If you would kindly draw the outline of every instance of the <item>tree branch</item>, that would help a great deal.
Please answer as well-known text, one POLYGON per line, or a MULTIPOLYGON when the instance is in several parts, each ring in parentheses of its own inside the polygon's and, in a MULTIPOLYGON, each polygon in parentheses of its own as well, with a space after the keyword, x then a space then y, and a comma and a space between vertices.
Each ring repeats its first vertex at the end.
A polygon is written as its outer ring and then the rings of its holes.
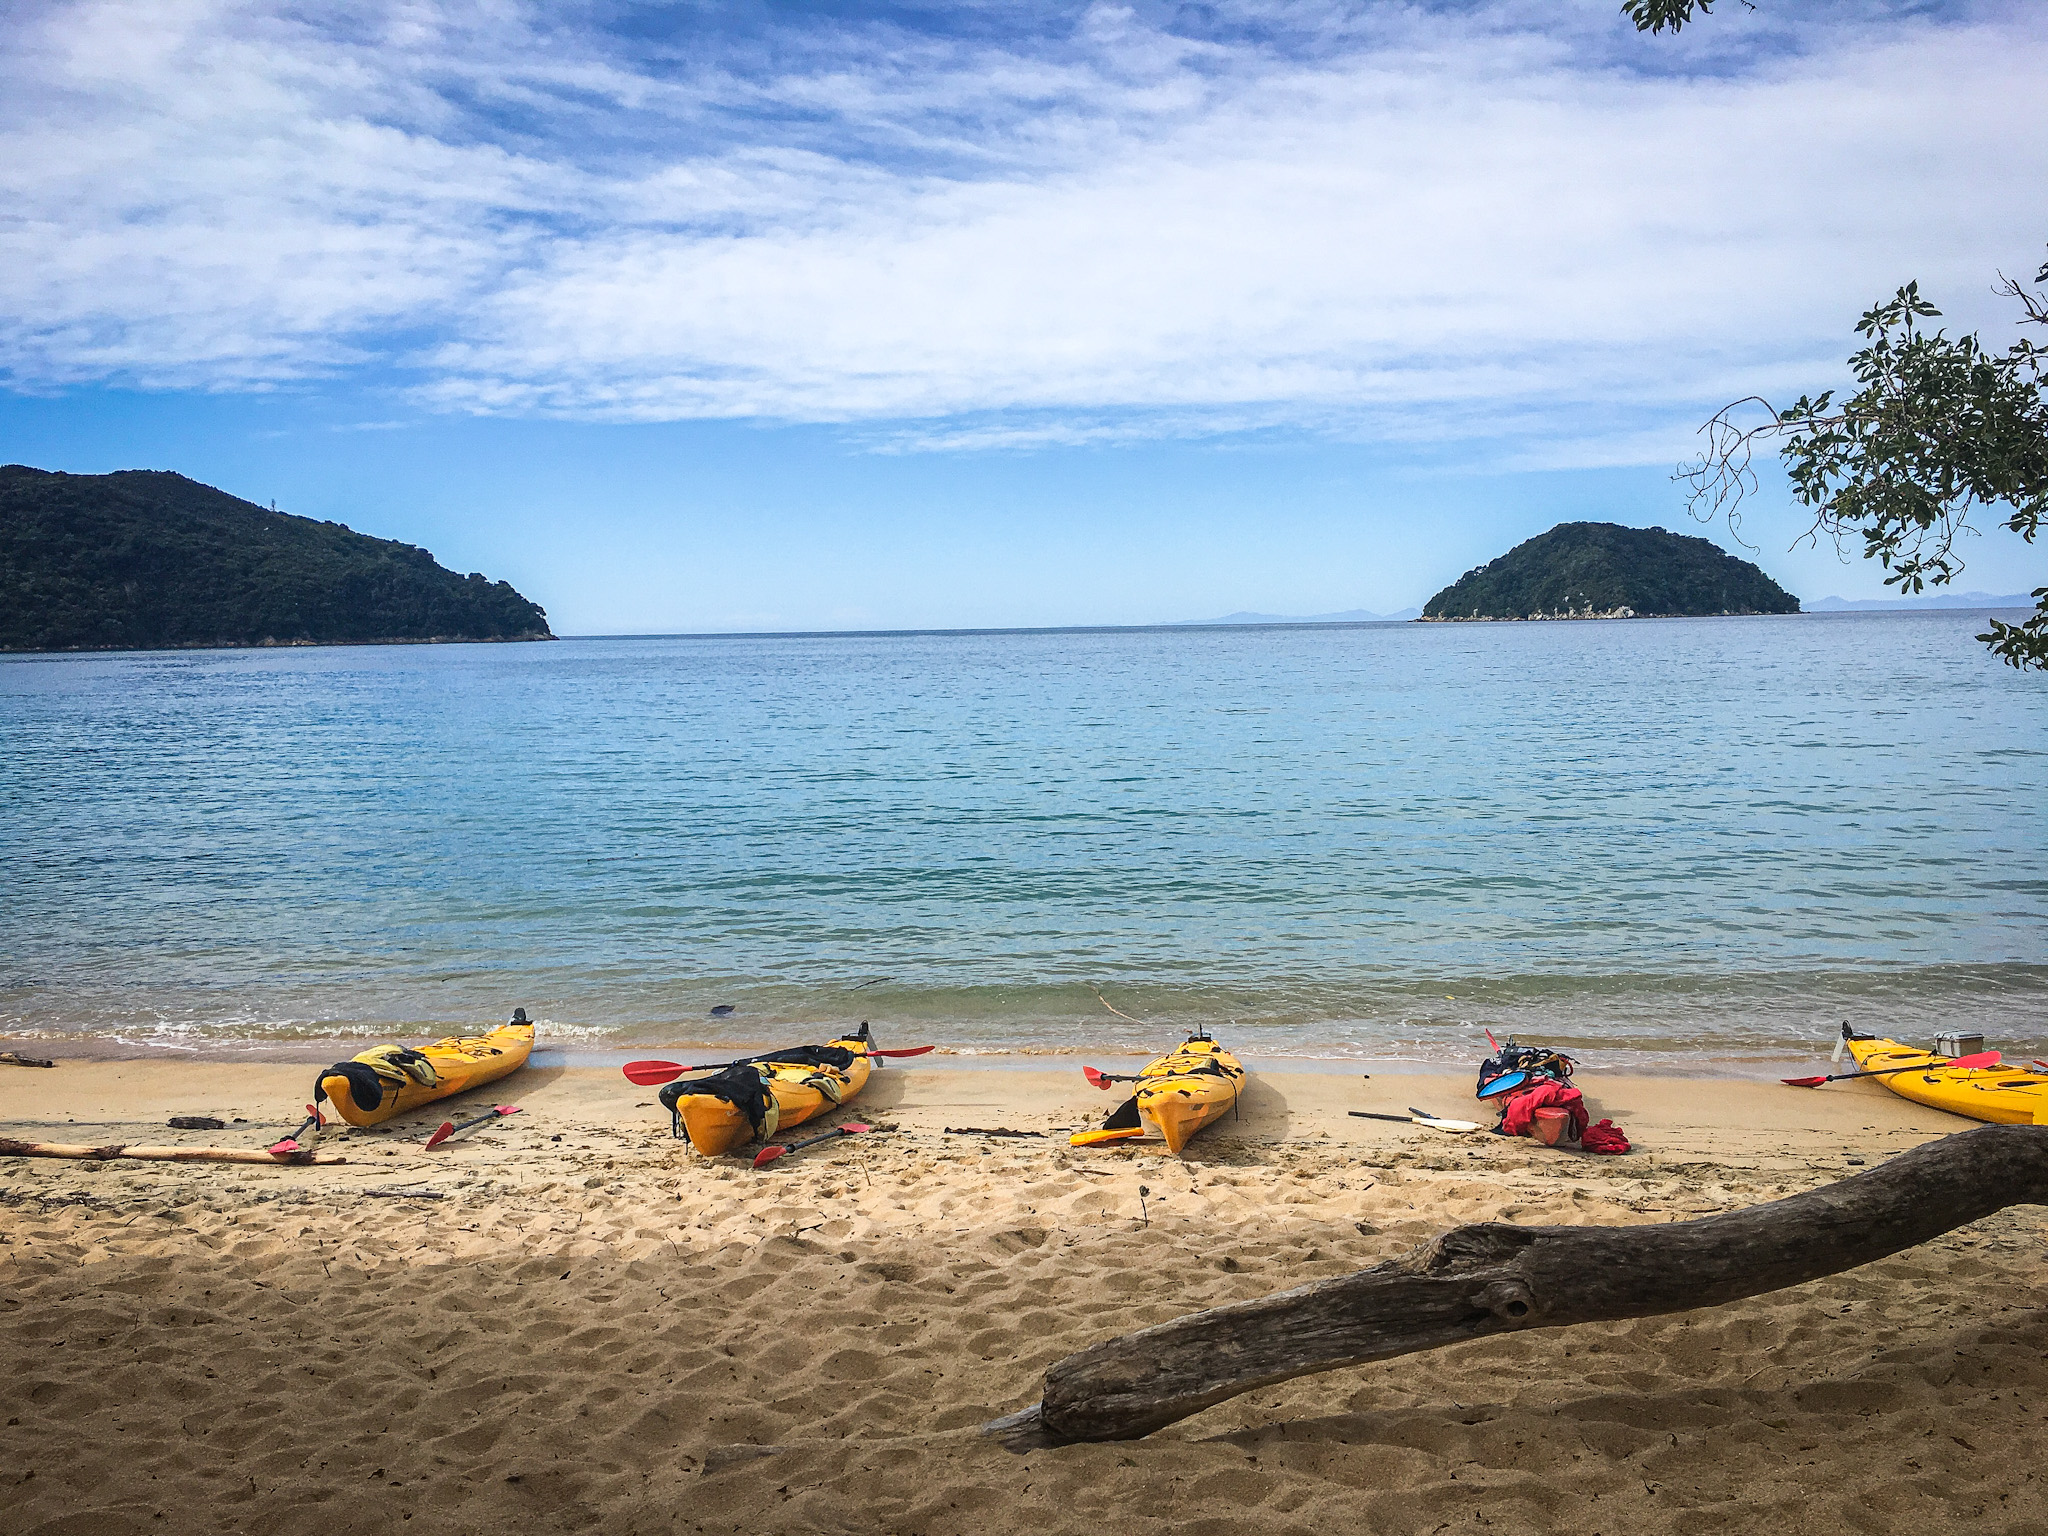
MULTIPOLYGON (((1675 34, 1699 16, 1709 15, 1716 0, 1624 0, 1622 11, 1639 31, 1656 34, 1668 29, 1675 34)), ((1746 8, 1753 11, 1757 8, 1751 0, 1741 0, 1746 8)))
POLYGON ((1689 1310, 1796 1285, 1898 1252, 2015 1203, 2048 1203, 2048 1126, 1984 1126, 1905 1152, 1881 1168, 1805 1194, 1688 1223, 1631 1227, 1518 1227, 1491 1223, 1461 1227, 1392 1262, 1258 1300, 1221 1307, 1096 1344, 1047 1370, 1042 1402, 984 1427, 1011 1450, 1141 1437, 1240 1393, 1294 1378, 1502 1333, 1689 1310))
MULTIPOLYGON (((1912 282, 1866 312, 1855 328, 1866 344, 1848 360, 1858 387, 1838 401, 1830 390, 1777 411, 1758 396, 1740 400, 1714 414, 1702 429, 1707 445, 1699 461, 1674 475, 1689 486, 1688 511, 1705 522, 1724 518, 1739 541, 1739 505, 1759 487, 1753 457, 1760 440, 1772 442, 1784 464, 1794 499, 1814 510, 1814 521, 1801 543, 1828 534, 1839 551, 1850 532, 1861 534, 1865 554, 1886 568, 1885 582, 1910 594, 1950 583, 1963 568, 1955 547, 1977 509, 2001 511, 2003 527, 2032 542, 2048 509, 2048 352, 2025 336, 2001 353, 1986 347, 1975 333, 1952 338, 1919 324, 1940 314, 1912 282), (1735 414, 1754 404, 1770 414, 1763 424, 1744 429, 1735 414)), ((2034 618, 2019 627, 1996 621, 1981 639, 2015 667, 2048 666, 2048 600, 2041 600, 2034 618)), ((2048 324, 2048 299, 2001 274, 1999 292, 2020 299, 2023 325, 2048 324)))

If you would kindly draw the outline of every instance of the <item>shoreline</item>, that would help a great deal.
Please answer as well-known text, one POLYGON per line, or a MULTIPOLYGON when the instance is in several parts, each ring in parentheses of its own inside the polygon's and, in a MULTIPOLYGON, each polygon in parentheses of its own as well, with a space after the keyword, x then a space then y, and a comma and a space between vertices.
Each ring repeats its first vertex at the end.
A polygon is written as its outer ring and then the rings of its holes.
MULTIPOLYGON (((1309 618, 1230 622, 1208 620, 1025 626, 828 630, 815 629, 680 631, 558 634, 554 633, 478 637, 460 636, 358 640, 203 642, 154 647, 82 646, 39 651, 0 647, 0 656, 29 658, 132 654, 167 654, 202 650, 225 651, 332 648, 395 645, 511 644, 535 642, 817 640, 967 637, 1306 629, 1316 631, 1383 628, 1442 623, 1521 623, 1622 617, 1617 613, 1501 617, 1477 616, 1326 620, 1309 618)), ((1685 621, 1696 619, 1963 616, 2032 611, 2035 604, 2022 593, 2015 602, 1963 603, 1824 598, 1813 601, 1845 603, 1842 607, 1804 608, 1792 613, 1722 612, 1693 615, 1629 613, 1630 618, 1685 621)))
MULTIPOLYGON (((1515 1148, 1587 1169, 1621 1168, 1645 1156, 1672 1155, 1723 1160, 1752 1153, 1759 1133, 1795 1160, 1845 1147, 1845 1155, 1877 1156, 1976 1124, 1914 1103, 1874 1083, 1838 1083, 1816 1091, 1740 1078, 1688 1079, 1615 1073, 1576 1079, 1594 1116, 1617 1119, 1640 1151, 1613 1159, 1542 1148, 1522 1139, 1423 1132, 1421 1128, 1353 1118, 1348 1111, 1404 1112, 1412 1106, 1450 1118, 1490 1120, 1466 1073, 1377 1074, 1251 1071, 1238 1116, 1192 1143, 1190 1161, 1208 1144, 1312 1137, 1333 1147, 1377 1147, 1403 1137, 1448 1146, 1515 1148)), ((297 1124, 309 1086, 304 1063, 125 1059, 72 1062, 54 1069, 0 1067, 0 1123, 16 1135, 75 1127, 93 1141, 134 1139, 141 1128, 172 1145, 193 1134, 156 1131, 170 1115, 209 1115, 250 1127, 250 1137, 297 1124)), ((911 1132, 944 1134, 945 1115, 1009 1112, 1035 1130, 1078 1129, 1098 1122, 1119 1097, 1090 1088, 1077 1070, 1037 1064, 995 1071, 925 1058, 891 1062, 874 1074, 865 1093, 819 1125, 883 1111, 911 1132)), ((468 1104, 520 1100, 535 1117, 518 1122, 522 1133, 551 1114, 591 1120, 629 1140, 653 1128, 667 1141, 667 1115, 653 1105, 655 1089, 633 1086, 612 1067, 550 1061, 537 1052, 529 1065, 501 1082, 424 1106, 375 1129, 339 1132, 342 1140, 390 1138, 393 1146, 468 1104)), ((725 1166, 688 1154, 691 1166, 725 1166)))
MULTIPOLYGON (((416 1029, 374 1036, 273 1039, 245 1037, 185 1045, 122 1038, 0 1034, 0 1049, 72 1063, 163 1061, 232 1066, 278 1064, 318 1067, 346 1059, 384 1039, 418 1043, 442 1036, 416 1029)), ((1583 1048, 1571 1049, 1580 1073, 1601 1078, 1664 1078, 1696 1082, 1770 1083, 1827 1062, 1832 1043, 1817 1044, 1811 1052, 1725 1054, 1712 1060, 1701 1053, 1676 1054, 1652 1068, 1639 1060, 1616 1064, 1586 1060, 1583 1048)), ((612 1047, 581 1041, 565 1044, 538 1043, 533 1054, 534 1066, 616 1069, 629 1061, 650 1056, 725 1058, 772 1049, 804 1031, 798 1025, 776 1037, 715 1041, 680 1039, 612 1047)), ((935 1045, 929 1058, 958 1070, 1029 1071, 1056 1062, 1076 1069, 1090 1060, 1143 1062, 1161 1053, 1177 1035, 1166 1030, 1158 1047, 1137 1048, 1124 1041, 1010 1049, 973 1045, 935 1045)), ((1447 1060, 1370 1054, 1318 1055, 1234 1051, 1252 1072, 1264 1075, 1431 1077, 1475 1072, 1486 1051, 1481 1045, 1466 1065, 1447 1060)), ((479 1033, 490 1024, 453 1026, 462 1033, 479 1033)), ((829 1039, 813 1024, 803 1039, 829 1039)))

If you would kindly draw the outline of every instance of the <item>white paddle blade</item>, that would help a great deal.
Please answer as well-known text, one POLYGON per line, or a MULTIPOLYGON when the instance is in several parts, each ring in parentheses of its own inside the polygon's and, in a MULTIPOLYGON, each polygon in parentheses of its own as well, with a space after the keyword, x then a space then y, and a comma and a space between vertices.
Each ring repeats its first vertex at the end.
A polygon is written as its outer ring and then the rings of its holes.
POLYGON ((1410 1110, 1415 1123, 1431 1129, 1461 1134, 1479 1131, 1485 1128, 1477 1122, 1442 1118, 1417 1110, 1410 1110))

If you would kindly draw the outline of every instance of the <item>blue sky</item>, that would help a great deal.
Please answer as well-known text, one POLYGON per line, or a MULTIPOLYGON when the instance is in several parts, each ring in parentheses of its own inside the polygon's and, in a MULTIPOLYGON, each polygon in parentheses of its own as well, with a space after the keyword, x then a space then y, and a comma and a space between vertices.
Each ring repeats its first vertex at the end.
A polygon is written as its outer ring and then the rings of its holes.
MULTIPOLYGON (((1674 42, 1631 33, 1608 4, 664 5, 93 3, 17 9, 0 27, 0 458, 74 471, 170 467, 252 499, 426 545, 448 564, 512 579, 567 633, 1127 622, 1406 605, 1556 520, 1588 516, 1693 530, 1668 474, 1716 405, 1838 383, 1859 310, 1915 276, 1959 324, 2010 334, 1992 278, 2039 265, 2048 148, 2014 130, 2048 93, 2048 40, 2027 4, 1727 6, 1674 42)), ((1742 529, 1761 563, 1801 596, 1879 594, 1877 571, 1790 545, 1804 525, 1769 484, 1742 529)), ((1970 543, 1963 587, 2008 592, 2048 582, 2048 555, 1994 534, 1970 543)))

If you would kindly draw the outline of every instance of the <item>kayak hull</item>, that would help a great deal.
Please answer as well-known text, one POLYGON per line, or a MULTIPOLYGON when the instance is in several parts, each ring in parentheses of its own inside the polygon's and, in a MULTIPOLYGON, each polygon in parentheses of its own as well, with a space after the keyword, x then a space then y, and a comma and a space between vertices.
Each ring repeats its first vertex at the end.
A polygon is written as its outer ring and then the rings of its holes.
POLYGON ((1140 1070, 1132 1100, 1120 1108, 1102 1130, 1079 1133, 1069 1138, 1074 1146, 1134 1138, 1150 1130, 1166 1142, 1169 1151, 1178 1156, 1194 1134, 1236 1108, 1245 1072, 1238 1060, 1211 1040, 1196 1038, 1140 1070))
MULTIPOLYGON (((831 1041, 826 1044, 853 1052, 854 1060, 846 1069, 799 1064, 765 1063, 771 1075, 767 1087, 778 1109, 778 1131, 800 1124, 832 1108, 852 1101, 865 1085, 873 1069, 867 1040, 855 1037, 831 1041), (827 1079, 839 1090, 837 1098, 818 1084, 820 1079, 827 1079)), ((720 1156, 754 1139, 753 1127, 743 1112, 727 1100, 708 1094, 679 1095, 674 1106, 694 1150, 707 1157, 720 1156)))
POLYGON ((1888 1040, 1851 1038, 1844 1042, 1859 1071, 1883 1071, 1890 1068, 1921 1068, 1925 1070, 1894 1071, 1874 1080, 1910 1101, 1976 1120, 2004 1124, 2048 1124, 2048 1075, 2006 1065, 1959 1069, 1946 1066, 1946 1057, 1888 1040))
POLYGON ((1235 1094, 1224 1097, 1205 1092, 1206 1084, 1199 1087, 1165 1087, 1141 1090, 1141 1115, 1155 1127, 1173 1154, 1178 1155, 1195 1133, 1228 1111, 1235 1101, 1235 1094), (1187 1095, 1187 1099, 1175 1099, 1175 1094, 1187 1095), (1202 1093, 1200 1100, 1193 1096, 1202 1093))
POLYGON ((318 1085, 332 1109, 345 1123, 360 1127, 374 1126, 419 1106, 453 1096, 503 1078, 526 1064, 534 1045, 534 1024, 506 1024, 475 1037, 448 1037, 420 1049, 432 1064, 438 1081, 428 1085, 409 1079, 402 1084, 385 1082, 382 1100, 375 1109, 364 1109, 355 1101, 349 1077, 338 1074, 323 1076, 318 1085))

